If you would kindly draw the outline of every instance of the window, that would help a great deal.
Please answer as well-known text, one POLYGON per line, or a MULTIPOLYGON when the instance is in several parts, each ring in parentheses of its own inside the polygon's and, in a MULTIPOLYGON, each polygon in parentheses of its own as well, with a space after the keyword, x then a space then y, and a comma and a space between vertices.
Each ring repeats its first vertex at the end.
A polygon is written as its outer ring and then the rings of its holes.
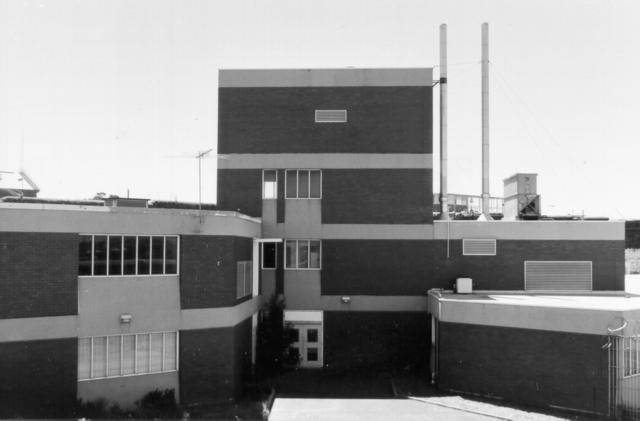
POLYGON ((277 170, 263 170, 263 199, 277 199, 277 170))
POLYGON ((78 380, 85 380, 147 374, 151 373, 176 371, 178 367, 178 332, 159 332, 157 333, 150 333, 89 337, 79 338, 78 345, 78 380))
POLYGON ((277 247, 276 243, 262 243, 262 269, 277 269, 277 247))
POLYGON ((236 281, 237 293, 236 297, 241 298, 252 294, 253 285, 252 280, 252 261, 238 261, 237 264, 237 277, 236 281))
POLYGON ((621 338, 623 345, 623 362, 624 368, 623 372, 625 377, 636 375, 640 374, 640 338, 636 336, 634 337, 625 337, 621 338))
POLYGON ((347 123, 347 110, 315 110, 315 123, 347 123))
POLYGON ((463 255, 491 256, 497 254, 496 249, 496 239, 463 239, 463 255))
POLYGON ((321 192, 322 176, 320 170, 286 170, 286 188, 286 198, 311 199, 321 198, 321 192))
POLYGON ((79 244, 79 263, 78 272, 80 276, 167 275, 173 275, 178 274, 178 260, 179 244, 177 236, 164 236, 80 235, 79 244))
POLYGON ((321 240, 285 240, 285 269, 321 269, 321 240))

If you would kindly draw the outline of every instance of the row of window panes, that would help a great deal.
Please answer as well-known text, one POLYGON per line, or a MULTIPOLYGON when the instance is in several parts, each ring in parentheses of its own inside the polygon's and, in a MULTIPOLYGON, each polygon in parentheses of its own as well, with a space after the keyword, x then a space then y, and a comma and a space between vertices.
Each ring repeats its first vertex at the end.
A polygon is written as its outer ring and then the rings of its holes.
POLYGON ((640 374, 640 337, 623 337, 624 367, 624 376, 630 376, 640 374))
POLYGON ((178 274, 178 250, 179 244, 177 236, 134 236, 112 235, 80 235, 79 246, 79 276, 111 276, 134 275, 155 275, 178 274))
POLYGON ((236 289, 236 297, 241 298, 252 294, 253 284, 252 280, 253 276, 252 269, 252 261, 238 261, 237 264, 236 289))
POLYGON ((321 269, 321 240, 285 240, 285 269, 321 269))
MULTIPOLYGON (((322 178, 320 170, 285 170, 285 182, 286 198, 310 199, 321 198, 321 180, 322 178)), ((263 170, 263 199, 275 199, 278 197, 277 184, 277 170, 263 170)))
POLYGON ((156 373, 174 371, 178 370, 178 332, 161 332, 153 333, 105 336, 78 338, 78 380, 84 380, 156 373))

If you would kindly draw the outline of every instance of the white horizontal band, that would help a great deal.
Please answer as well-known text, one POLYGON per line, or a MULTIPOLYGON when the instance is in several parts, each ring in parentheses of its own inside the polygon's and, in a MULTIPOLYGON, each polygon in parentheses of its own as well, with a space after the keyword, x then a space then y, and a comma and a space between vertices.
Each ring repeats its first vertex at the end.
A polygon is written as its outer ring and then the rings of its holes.
POLYGON ((298 168, 315 169, 433 169, 433 154, 390 153, 285 153, 281 154, 236 154, 218 155, 218 169, 294 169, 298 168))

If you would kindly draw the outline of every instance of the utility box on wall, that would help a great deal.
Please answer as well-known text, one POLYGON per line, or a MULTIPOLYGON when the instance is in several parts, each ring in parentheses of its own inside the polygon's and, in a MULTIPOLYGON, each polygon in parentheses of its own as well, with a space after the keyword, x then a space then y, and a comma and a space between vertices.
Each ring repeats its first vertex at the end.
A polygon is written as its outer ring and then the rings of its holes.
POLYGON ((504 220, 529 219, 537 219, 541 214, 540 196, 537 192, 537 174, 533 173, 518 173, 504 180, 504 220))

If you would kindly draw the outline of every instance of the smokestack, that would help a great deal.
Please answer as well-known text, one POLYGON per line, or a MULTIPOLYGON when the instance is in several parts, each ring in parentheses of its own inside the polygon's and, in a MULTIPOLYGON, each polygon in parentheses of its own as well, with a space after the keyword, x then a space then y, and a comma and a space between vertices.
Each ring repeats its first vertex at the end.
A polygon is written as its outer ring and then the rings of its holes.
POLYGON ((482 89, 481 93, 482 99, 482 216, 484 220, 493 220, 489 211, 489 192, 490 188, 489 181, 489 94, 488 90, 489 88, 489 39, 488 23, 482 23, 482 89))
POLYGON ((447 24, 440 24, 440 78, 439 82, 440 90, 440 195, 439 199, 441 207, 440 220, 449 220, 448 203, 447 172, 447 24))

